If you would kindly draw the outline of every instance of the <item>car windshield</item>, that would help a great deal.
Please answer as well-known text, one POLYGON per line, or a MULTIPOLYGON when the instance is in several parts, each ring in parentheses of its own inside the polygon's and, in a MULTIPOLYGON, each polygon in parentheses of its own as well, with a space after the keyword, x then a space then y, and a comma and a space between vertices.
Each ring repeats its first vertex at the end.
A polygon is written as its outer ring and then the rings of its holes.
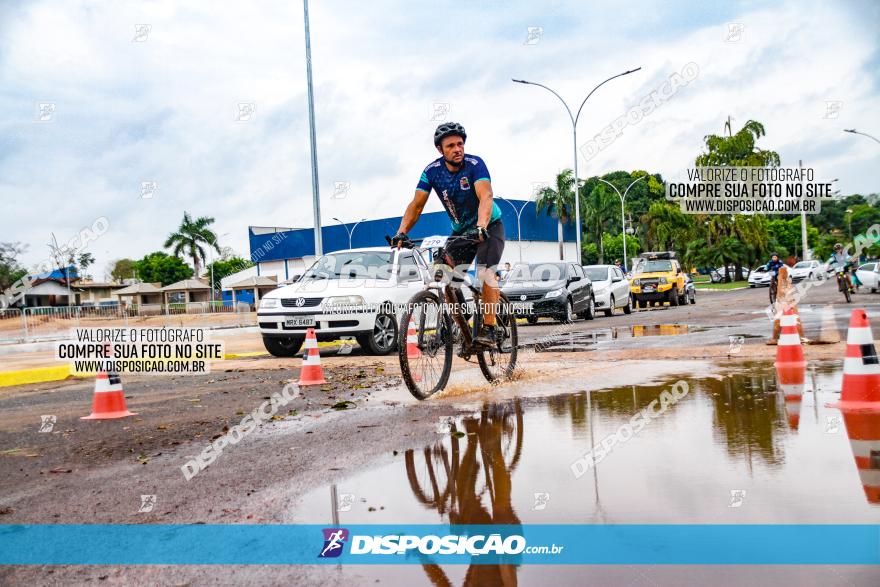
POLYGON ((585 267, 584 270, 588 278, 592 281, 602 281, 608 279, 608 268, 604 267, 585 267))
POLYGON ((557 281, 566 278, 566 265, 563 263, 532 263, 530 264, 519 264, 514 266, 507 278, 506 283, 526 282, 535 281, 557 281))
POLYGON ((813 265, 812 264, 811 262, 799 262, 795 264, 793 268, 795 269, 802 268, 809 268, 813 265))
POLYGON ((753 270, 754 273, 759 273, 766 272, 767 270, 766 266, 760 266, 753 270))
POLYGON ((672 271, 672 262, 669 260, 648 260, 639 264, 634 270, 635 275, 636 274, 658 272, 667 272, 672 271))
POLYGON ((389 250, 388 252, 376 251, 343 252, 321 256, 305 273, 302 279, 343 279, 368 278, 384 280, 390 280, 392 273, 392 258, 393 252, 389 250))

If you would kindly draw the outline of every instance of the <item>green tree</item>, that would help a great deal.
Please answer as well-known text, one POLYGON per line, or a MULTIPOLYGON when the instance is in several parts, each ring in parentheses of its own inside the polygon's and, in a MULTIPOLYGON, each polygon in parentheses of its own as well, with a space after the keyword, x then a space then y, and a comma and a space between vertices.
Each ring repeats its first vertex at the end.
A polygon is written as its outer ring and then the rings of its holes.
MULTIPOLYGON (((735 279, 741 279, 743 265, 750 266, 768 251, 770 240, 766 219, 763 215, 742 215, 726 216, 716 215, 708 218, 706 242, 717 249, 715 257, 720 257, 724 265, 726 274, 728 265, 733 264, 735 279)), ((758 121, 750 120, 735 134, 729 117, 724 126, 728 136, 711 134, 704 137, 705 151, 696 157, 695 162, 697 166, 750 166, 773 167, 779 166, 780 160, 778 153, 757 147, 757 141, 766 134, 764 126, 758 121)), ((726 275, 724 280, 729 281, 731 276, 726 275)), ((699 220, 696 225, 699 230, 700 225, 699 220)))
POLYGON ((17 281, 27 274, 26 270, 20 263, 18 259, 25 249, 19 242, 0 242, 0 292, 10 288, 17 281))
POLYGON ((188 212, 184 212, 184 216, 180 226, 177 231, 168 236, 163 246, 167 248, 171 248, 174 255, 179 256, 183 253, 187 254, 193 262, 194 273, 197 277, 200 273, 201 264, 206 260, 206 254, 203 245, 208 245, 220 253, 221 251, 217 243, 217 236, 209 227, 215 220, 211 217, 200 217, 193 220, 188 212))
POLYGON ((619 199, 616 193, 604 183, 599 182, 587 196, 585 200, 586 205, 581 208, 585 210, 584 218, 587 228, 587 232, 593 234, 598 247, 599 263, 604 264, 605 255, 604 250, 604 245, 602 237, 605 233, 606 226, 613 223, 614 218, 619 216, 619 199))
POLYGON ((91 253, 87 252, 83 252, 78 255, 76 264, 78 269, 77 272, 81 277, 92 277, 87 273, 88 267, 93 265, 95 261, 94 257, 91 253))
POLYGON ((641 221, 645 230, 645 240, 646 250, 669 251, 676 251, 684 248, 689 240, 693 225, 693 220, 683 213, 678 205, 670 204, 664 201, 653 202, 646 214, 642 216, 641 221))
POLYGON ((160 251, 148 254, 140 260, 135 262, 134 267, 139 279, 145 282, 160 282, 163 286, 193 277, 193 270, 176 256, 172 256, 160 251))
POLYGON ((114 261, 110 274, 113 279, 118 282, 134 277, 135 265, 135 260, 124 258, 114 261))
MULTIPOLYGON (((623 242, 623 236, 619 232, 614 235, 605 232, 602 239, 604 252, 607 260, 610 263, 617 259, 624 261, 623 242)), ((641 245, 638 238, 632 235, 626 235, 626 256, 631 258, 638 255, 641 251, 641 245)), ((628 269, 631 265, 628 258, 625 263, 628 269)), ((602 260, 598 262, 602 265, 602 260)))
POLYGON ((537 194, 536 209, 537 214, 545 210, 548 216, 556 217, 558 222, 558 236, 560 260, 564 258, 563 251, 563 224, 568 222, 571 217, 574 206, 575 181, 572 169, 565 169, 556 176, 555 187, 547 186, 541 189, 537 194))
POLYGON ((212 287, 216 290, 220 290, 220 283, 223 278, 253 266, 255 265, 252 261, 239 257, 232 257, 226 260, 218 260, 206 266, 206 270, 213 279, 211 283, 212 287))

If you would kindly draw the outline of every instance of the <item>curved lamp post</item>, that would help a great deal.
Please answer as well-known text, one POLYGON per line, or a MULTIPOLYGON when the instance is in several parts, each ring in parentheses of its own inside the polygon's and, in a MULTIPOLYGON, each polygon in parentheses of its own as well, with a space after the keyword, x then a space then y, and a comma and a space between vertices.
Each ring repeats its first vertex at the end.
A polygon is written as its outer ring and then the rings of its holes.
POLYGON ((612 183, 602 178, 598 178, 600 182, 602 182, 610 186, 616 192, 620 199, 621 203, 622 232, 623 246, 623 252, 624 274, 627 270, 626 234, 625 213, 624 205, 626 196, 631 187, 639 181, 649 176, 647 175, 643 175, 631 182, 622 195, 620 192, 612 183))
POLYGON ((577 114, 573 115, 571 110, 563 98, 556 92, 550 88, 542 84, 519 79, 512 79, 512 82, 540 87, 547 90, 557 97, 562 103, 566 110, 572 123, 574 163, 573 169, 575 182, 574 194, 575 204, 577 261, 580 265, 581 255, 581 235, 580 212, 578 188, 578 166, 576 126, 583 108, 586 102, 593 93, 600 87, 613 79, 630 74, 641 69, 641 67, 639 67, 613 76, 603 81, 590 91, 577 110, 577 114))

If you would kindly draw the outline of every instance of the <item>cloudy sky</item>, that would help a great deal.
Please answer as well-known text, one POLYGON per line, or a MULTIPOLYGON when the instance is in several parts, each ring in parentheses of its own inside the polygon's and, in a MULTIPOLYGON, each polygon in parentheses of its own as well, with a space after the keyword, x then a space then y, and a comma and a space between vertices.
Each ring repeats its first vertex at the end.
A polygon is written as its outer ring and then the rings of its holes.
MULTIPOLYGON (((593 157, 580 159, 580 176, 640 168, 673 177, 693 162, 707 133, 720 133, 728 115, 737 128, 751 118, 764 122, 768 133, 761 145, 779 151, 784 165, 811 164, 823 178, 837 178, 844 193, 880 192, 880 143, 841 132, 850 126, 880 137, 880 5, 876 2, 612 2, 416 2, 313 0, 310 6, 322 216, 326 225, 334 215, 346 221, 402 214, 424 164, 436 157, 430 137, 439 117, 462 122, 469 132, 468 151, 486 159, 497 196, 528 197, 535 183, 550 181, 559 170, 572 165, 571 125, 559 101, 543 89, 511 83, 511 77, 546 83, 574 105, 606 77, 637 67, 642 71, 606 83, 587 103, 578 126, 578 144, 585 143, 692 62, 700 73, 593 157), (338 182, 348 190, 334 197, 338 182)), ((102 216, 110 223, 106 233, 87 247, 99 261, 93 273, 100 279, 112 259, 157 251, 185 212, 215 217, 221 242, 246 255, 248 225, 313 227, 302 6, 300 1, 225 2, 6 0, 0 4, 0 201, 0 241, 19 241, 29 246, 23 261, 30 267, 46 258, 50 231, 64 242, 102 216), (156 182, 152 198, 142 198, 142 182, 156 182), (240 104, 253 105, 253 114, 242 113, 240 104)))

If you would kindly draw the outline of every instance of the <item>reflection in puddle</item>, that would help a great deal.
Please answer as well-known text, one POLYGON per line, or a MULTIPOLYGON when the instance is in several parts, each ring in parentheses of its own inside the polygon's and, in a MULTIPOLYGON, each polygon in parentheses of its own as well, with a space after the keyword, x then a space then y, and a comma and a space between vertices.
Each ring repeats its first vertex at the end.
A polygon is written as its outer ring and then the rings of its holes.
MULTIPOLYGON (((686 324, 656 324, 652 325, 636 325, 625 327, 617 327, 601 328, 583 332, 567 332, 538 337, 534 344, 536 352, 566 352, 582 352, 594 348, 596 344, 621 339, 636 338, 656 336, 677 336, 710 331, 714 329, 727 328, 726 326, 694 326, 686 324)), ((748 335, 749 339, 755 335, 748 335)))
MULTIPOLYGON (((880 500, 880 441, 880 417, 853 419, 825 405, 839 398, 840 374, 835 366, 810 370, 798 408, 799 428, 794 431, 773 368, 763 365, 732 376, 687 381, 691 392, 632 437, 617 444, 605 458, 579 479, 573 476, 571 465, 671 387, 673 381, 653 386, 633 386, 528 400, 484 404, 478 412, 457 418, 436 441, 339 483, 340 491, 353 496, 353 506, 340 514, 339 524, 378 523, 522 524, 532 523, 879 523, 880 509, 870 506, 880 500)), ((422 573, 434 584, 507 584, 515 579, 515 568, 480 565, 454 571, 426 562, 422 573)), ((327 508, 328 485, 304 496, 294 519, 301 523, 327 523, 332 515, 327 508)), ((546 569, 531 579, 546 580, 546 569)), ((536 573, 536 569, 524 568, 519 573, 536 573)))

